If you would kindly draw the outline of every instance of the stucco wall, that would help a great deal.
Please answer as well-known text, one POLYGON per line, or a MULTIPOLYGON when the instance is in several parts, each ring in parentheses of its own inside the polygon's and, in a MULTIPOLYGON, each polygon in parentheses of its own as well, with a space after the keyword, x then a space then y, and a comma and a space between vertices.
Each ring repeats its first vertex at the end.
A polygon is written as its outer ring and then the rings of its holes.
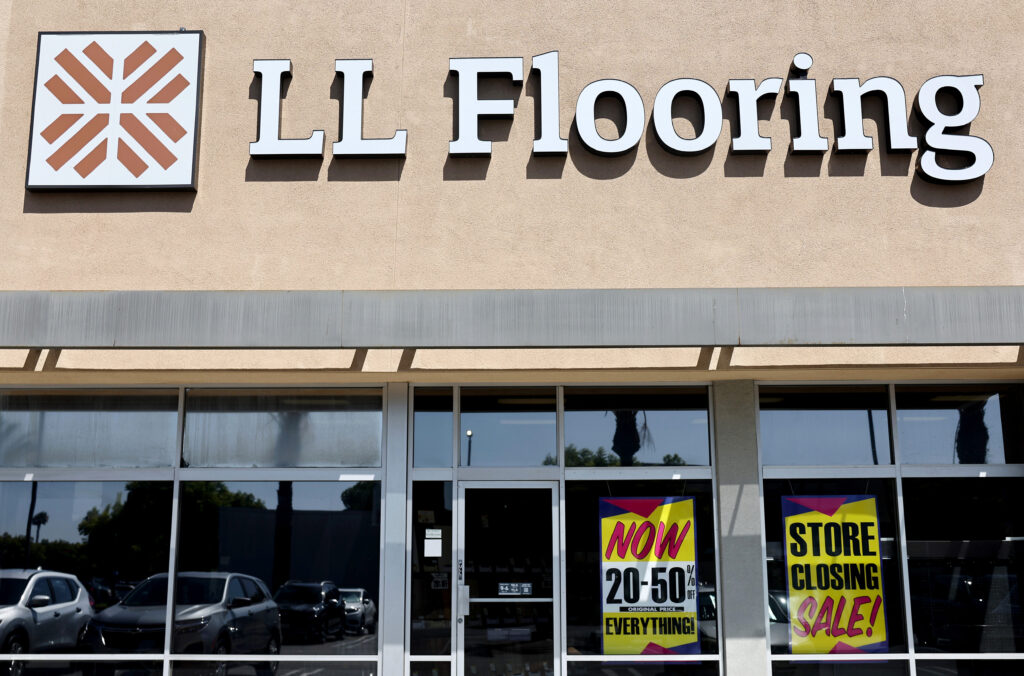
MULTIPOLYGON (((1023 135, 1019 122, 1022 16, 1016 3, 686 3, 542 3, 470 6, 461 2, 360 3, 15 2, 6 26, 0 143, 5 161, 0 168, 0 289, 312 289, 967 285, 1024 284, 1019 217, 1023 135), (726 103, 726 122, 715 150, 689 159, 666 154, 648 129, 635 154, 606 159, 587 152, 570 130, 577 94, 589 81, 622 78, 641 91, 649 116, 658 87, 675 77, 700 77, 723 94, 728 78, 784 77, 795 52, 809 51, 822 99, 832 78, 888 75, 901 80, 911 99, 925 79, 940 74, 985 74, 981 113, 970 130, 991 142, 996 164, 983 181, 952 187, 929 185, 915 175, 913 158, 874 150, 865 157, 790 157, 789 105, 780 97, 761 133, 772 136, 774 149, 766 158, 738 157, 727 152, 735 104, 726 103), (24 190, 36 34, 40 31, 178 29, 203 29, 206 39, 198 193, 190 194, 34 194, 24 190), (531 56, 552 50, 560 51, 561 127, 571 146, 567 158, 532 158, 534 86, 529 77, 521 90, 500 82, 487 91, 518 94, 514 121, 484 123, 495 143, 491 160, 451 158, 453 82, 448 80, 448 57, 523 56, 528 74, 531 56), (407 160, 331 160, 329 144, 337 139, 339 109, 332 95, 334 58, 374 58, 374 76, 365 105, 365 136, 390 136, 397 127, 409 131, 407 160), (328 155, 321 160, 252 161, 247 144, 256 139, 257 109, 252 64, 254 58, 291 58, 294 74, 283 107, 283 135, 303 138, 313 129, 327 130, 328 155)), ((822 135, 834 140, 833 120, 820 108, 822 135)))

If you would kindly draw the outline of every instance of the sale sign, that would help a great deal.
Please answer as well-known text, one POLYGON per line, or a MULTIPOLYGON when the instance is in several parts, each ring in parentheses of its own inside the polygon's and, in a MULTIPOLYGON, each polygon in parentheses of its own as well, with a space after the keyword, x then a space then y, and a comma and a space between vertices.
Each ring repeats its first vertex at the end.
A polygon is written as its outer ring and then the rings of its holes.
POLYGON ((795 496, 782 498, 790 622, 791 652, 812 654, 866 652, 885 652, 888 648, 876 497, 867 495, 841 496, 795 496))
POLYGON ((694 508, 694 499, 683 497, 657 498, 602 498, 600 503, 603 647, 603 654, 674 654, 697 653, 699 649, 697 626, 697 579, 694 508))

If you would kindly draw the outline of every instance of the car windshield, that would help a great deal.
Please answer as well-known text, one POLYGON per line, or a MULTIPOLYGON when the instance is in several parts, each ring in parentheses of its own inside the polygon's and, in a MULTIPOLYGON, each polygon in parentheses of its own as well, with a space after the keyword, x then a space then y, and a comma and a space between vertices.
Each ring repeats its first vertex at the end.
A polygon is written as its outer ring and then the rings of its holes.
POLYGON ((0 606, 9 606, 18 603, 28 581, 21 579, 0 579, 0 606))
MULTIPOLYGON (((176 595, 176 602, 180 605, 189 605, 210 604, 219 602, 223 595, 225 579, 200 577, 181 576, 177 577, 176 595)), ((134 589, 121 603, 126 606, 146 606, 165 605, 167 594, 167 577, 148 579, 134 589)))
POLYGON ((309 586, 287 585, 279 589, 273 600, 279 603, 298 604, 316 604, 320 602, 321 598, 320 588, 309 586))
POLYGON ((345 603, 356 604, 361 602, 361 596, 359 592, 351 591, 342 591, 341 596, 345 603))

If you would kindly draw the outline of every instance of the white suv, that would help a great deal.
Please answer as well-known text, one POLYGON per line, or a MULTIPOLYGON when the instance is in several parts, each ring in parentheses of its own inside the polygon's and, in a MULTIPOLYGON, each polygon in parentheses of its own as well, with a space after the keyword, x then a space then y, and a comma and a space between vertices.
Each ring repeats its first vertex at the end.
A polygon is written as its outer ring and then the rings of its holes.
POLYGON ((77 648, 82 642, 88 625, 93 615, 89 594, 74 575, 37 569, 0 569, 0 653, 42 652, 77 648))

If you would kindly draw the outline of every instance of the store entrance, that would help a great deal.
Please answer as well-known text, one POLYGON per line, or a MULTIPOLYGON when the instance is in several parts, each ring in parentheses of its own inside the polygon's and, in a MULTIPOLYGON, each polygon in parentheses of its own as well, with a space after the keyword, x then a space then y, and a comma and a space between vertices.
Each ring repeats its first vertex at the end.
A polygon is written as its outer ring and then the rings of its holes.
POLYGON ((456 624, 457 634, 458 676, 491 675, 558 676, 561 668, 555 657, 561 653, 557 628, 560 615, 559 545, 557 540, 558 486, 557 482, 460 482, 458 488, 459 520, 456 544, 457 586, 456 624))

